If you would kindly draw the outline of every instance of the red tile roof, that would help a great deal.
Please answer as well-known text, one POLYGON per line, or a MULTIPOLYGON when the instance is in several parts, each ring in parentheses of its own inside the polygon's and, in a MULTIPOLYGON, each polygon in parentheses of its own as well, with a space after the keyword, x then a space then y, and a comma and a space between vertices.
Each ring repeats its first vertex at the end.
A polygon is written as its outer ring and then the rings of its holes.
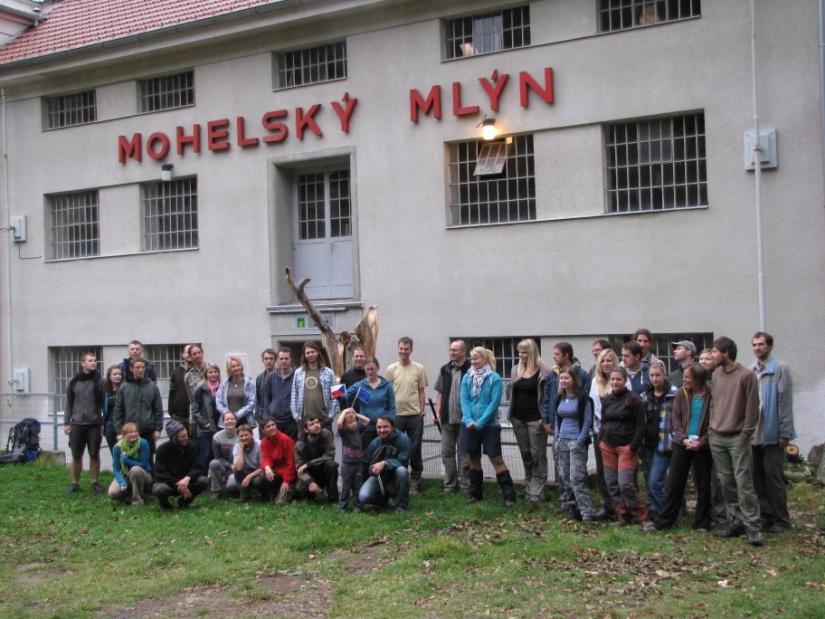
POLYGON ((42 21, 0 49, 0 65, 65 51, 79 49, 93 44, 116 40, 133 35, 243 10, 252 7, 276 3, 281 0, 64 0, 57 3, 42 21))

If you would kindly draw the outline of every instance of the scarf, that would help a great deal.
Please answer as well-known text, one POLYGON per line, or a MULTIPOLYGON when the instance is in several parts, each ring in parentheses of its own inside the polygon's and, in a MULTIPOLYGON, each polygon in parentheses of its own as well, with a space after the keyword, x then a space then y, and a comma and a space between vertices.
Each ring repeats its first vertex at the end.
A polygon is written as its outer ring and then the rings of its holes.
MULTIPOLYGON (((126 455, 129 459, 136 460, 138 459, 140 450, 140 438, 130 444, 124 437, 117 444, 121 450, 121 455, 126 455)), ((121 460, 121 469, 124 475, 128 475, 129 471, 129 467, 121 460)))
POLYGON ((206 380, 208 381, 205 381, 205 385, 210 392, 212 396, 216 396, 215 395, 220 385, 220 381, 215 381, 214 383, 210 381, 206 380))
POLYGON ((472 387, 471 392, 473 398, 478 397, 485 379, 492 374, 492 370, 489 365, 485 365, 481 370, 476 370, 471 367, 468 371, 468 375, 470 376, 472 387))

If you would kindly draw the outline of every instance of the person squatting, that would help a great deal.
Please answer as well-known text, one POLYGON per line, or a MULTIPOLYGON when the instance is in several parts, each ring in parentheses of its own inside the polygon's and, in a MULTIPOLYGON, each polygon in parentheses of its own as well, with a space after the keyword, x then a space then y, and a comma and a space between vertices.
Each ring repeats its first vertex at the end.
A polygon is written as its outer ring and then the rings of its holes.
MULTIPOLYGON (((699 354, 690 340, 673 341, 673 372, 651 352, 652 334, 641 328, 615 352, 603 338, 593 341, 594 366, 585 371, 566 341, 552 347, 552 365, 541 360, 536 342, 528 338, 518 343, 518 359, 505 386, 492 351, 454 339, 449 346, 449 361, 439 369, 433 415, 440 433, 444 493, 466 492, 468 504, 484 500, 482 454, 490 460, 506 508, 516 504, 516 489, 502 453, 499 411, 506 389, 509 419, 524 468, 524 505, 532 510, 548 500, 547 438, 551 439, 559 491, 559 515, 585 522, 610 521, 654 531, 672 528, 685 510, 685 490, 691 472, 697 494, 691 527, 706 534, 717 521, 719 538, 745 537, 749 545, 762 546, 761 532, 780 533, 790 527, 783 468, 787 444, 795 438, 790 370, 773 356, 774 337, 760 330, 750 339, 755 360, 748 368, 739 363, 736 342, 723 336, 699 354), (588 487, 587 461, 591 443, 595 457, 598 506, 588 487), (645 477, 643 499, 638 475, 645 477)), ((89 452, 92 491, 101 493, 99 452, 104 436, 112 456, 114 478, 107 492, 111 498, 140 507, 150 493, 162 509, 186 508, 201 494, 285 503, 300 500, 334 504, 341 510, 391 507, 402 513, 408 509, 411 494, 422 494, 425 367, 411 358, 414 340, 405 336, 398 341, 398 360, 381 373, 380 363, 357 346, 352 351, 352 367, 337 380, 316 341, 305 342, 296 368, 289 347, 262 351, 263 372, 252 380, 239 357, 228 357, 223 380, 220 366, 206 362, 200 343, 183 347, 182 364, 171 374, 166 425, 154 367, 137 339, 129 343, 127 357, 100 377, 94 353, 82 354, 79 371, 67 387, 65 428, 72 456, 70 493, 79 492, 83 453, 89 452), (336 434, 342 452, 336 457, 336 434), (163 431, 168 440, 157 446, 163 431)))

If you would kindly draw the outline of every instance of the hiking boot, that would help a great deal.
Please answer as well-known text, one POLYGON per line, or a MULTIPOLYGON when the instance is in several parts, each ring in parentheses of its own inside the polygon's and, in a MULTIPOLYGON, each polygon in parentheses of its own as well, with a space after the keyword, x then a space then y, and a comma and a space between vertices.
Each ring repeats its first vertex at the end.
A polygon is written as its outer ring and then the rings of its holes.
POLYGON ((141 498, 135 497, 131 499, 131 506, 135 507, 139 507, 144 505, 144 500, 141 498))
POLYGON ((514 506, 516 501, 516 495, 512 479, 508 470, 495 475, 502 492, 504 504, 505 507, 509 508, 514 506))
POLYGON ((169 502, 168 498, 158 498, 158 504, 161 509, 165 511, 170 511, 174 508, 172 506, 169 502))
POLYGON ((737 525, 735 525, 717 533, 717 537, 725 539, 737 537, 744 535, 745 531, 744 527, 737 525))
POLYGON ((80 487, 79 484, 73 483, 69 486, 69 487, 66 494, 72 494, 80 491, 80 487))
POLYGON ((470 470, 470 483, 468 491, 470 498, 467 503, 475 503, 483 498, 483 470, 470 470))
POLYGON ((654 526, 654 522, 650 520, 645 520, 642 524, 643 531, 648 533, 650 532, 654 532, 657 530, 655 524, 654 526))
POLYGON ((747 532, 747 543, 752 546, 759 547, 763 546, 763 540, 760 533, 757 531, 747 532))
POLYGON ((98 494, 103 492, 103 488, 99 482, 96 481, 91 484, 91 489, 94 493, 98 494))

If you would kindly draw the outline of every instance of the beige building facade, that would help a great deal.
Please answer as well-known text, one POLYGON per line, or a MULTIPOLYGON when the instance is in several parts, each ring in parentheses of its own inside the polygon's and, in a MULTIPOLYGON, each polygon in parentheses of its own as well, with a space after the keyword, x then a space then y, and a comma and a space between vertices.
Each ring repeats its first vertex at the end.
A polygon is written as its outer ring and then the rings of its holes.
MULTIPOLYGON (((318 333, 283 281, 284 266, 312 279, 311 294, 336 330, 351 330, 369 305, 380 308, 379 358, 384 367, 394 360, 397 337, 409 335, 433 382, 454 336, 491 346, 509 372, 518 339, 536 337, 547 360, 554 342, 568 339, 587 368, 593 339, 607 336, 617 343, 640 326, 653 331, 660 355, 669 356, 669 341, 689 337, 700 347, 725 334, 738 342, 741 362, 751 362, 750 335, 759 328, 755 174, 749 167, 745 133, 754 129, 750 2, 547 0, 522 3, 364 0, 292 2, 247 2, 248 8, 45 53, 0 56, 3 138, 3 220, 15 224, 2 238, 2 374, 10 391, 54 392, 64 388, 81 350, 94 348, 107 366, 122 359, 129 339, 143 340, 165 381, 183 342, 202 341, 207 359, 221 362, 228 353, 246 353, 251 374, 259 373, 262 348, 300 342, 318 333), (499 133, 490 143, 480 137, 485 116, 499 133)), ((761 172, 766 326, 776 339, 775 353, 793 368, 798 441, 803 448, 823 441, 825 318, 825 215, 817 1, 755 2, 759 118, 773 157, 761 172)), ((43 24, 62 19, 58 2, 43 24)), ((34 35, 40 24, 5 47, 34 35)))

